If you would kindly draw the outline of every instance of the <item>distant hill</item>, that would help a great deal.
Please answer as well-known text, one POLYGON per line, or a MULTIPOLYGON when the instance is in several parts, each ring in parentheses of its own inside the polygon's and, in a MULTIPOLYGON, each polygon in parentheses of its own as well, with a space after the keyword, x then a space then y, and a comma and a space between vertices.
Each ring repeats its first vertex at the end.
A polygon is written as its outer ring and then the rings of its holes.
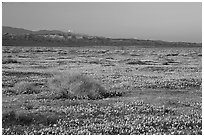
MULTIPOLYGON (((65 32, 57 30, 44 30, 34 31, 28 30, 21 28, 16 28, 4 26, 2 28, 2 34, 6 34, 7 33, 17 35, 33 34, 40 35, 44 35, 59 34, 65 34, 68 32, 65 32)), ((81 35, 86 35, 84 34, 74 33, 70 33, 73 35, 78 35, 76 36, 81 35)))
POLYGON ((2 34, 8 33, 16 35, 21 35, 28 34, 32 33, 32 31, 20 28, 16 28, 4 26, 2 28, 2 34))
POLYGON ((66 33, 61 31, 55 30, 44 30, 34 31, 28 30, 21 28, 16 28, 4 26, 2 28, 2 34, 8 33, 16 35, 20 35, 31 34, 37 34, 41 35, 46 34, 59 34, 60 33, 61 34, 66 33))
POLYGON ((32 34, 46 35, 47 34, 62 34, 66 33, 61 31, 55 30, 40 30, 38 31, 33 31, 32 34))
POLYGON ((129 39, 117 39, 102 37, 95 36, 91 36, 83 34, 67 32, 65 32, 57 30, 45 30, 33 31, 20 28, 16 28, 8 27, 3 26, 2 29, 2 45, 5 46, 55 46, 59 47, 61 46, 65 47, 74 46, 129 46, 150 47, 201 47, 202 43, 177 42, 167 42, 159 40, 151 40, 129 39))

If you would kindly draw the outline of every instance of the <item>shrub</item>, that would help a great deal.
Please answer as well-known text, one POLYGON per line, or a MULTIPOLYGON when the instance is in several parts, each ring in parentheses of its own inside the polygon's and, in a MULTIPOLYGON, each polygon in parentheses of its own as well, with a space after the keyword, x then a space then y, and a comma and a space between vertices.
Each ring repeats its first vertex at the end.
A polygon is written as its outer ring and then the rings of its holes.
POLYGON ((11 125, 15 122, 16 118, 16 114, 15 111, 8 111, 10 112, 6 112, 2 114, 2 124, 4 125, 7 124, 5 125, 10 125, 11 123, 11 125))
POLYGON ((131 65, 148 65, 146 62, 138 60, 139 61, 131 61, 126 63, 126 64, 131 65))
POLYGON ((167 62, 163 62, 162 65, 169 65, 169 63, 167 62))
POLYGON ((93 79, 91 79, 86 76, 78 74, 72 74, 74 75, 68 74, 60 74, 62 75, 58 75, 51 79, 50 79, 48 84, 54 96, 55 94, 56 98, 58 98, 83 99, 98 99, 106 97, 108 97, 108 93, 106 91, 104 87, 103 87, 93 79))
POLYGON ((58 119, 59 121, 59 117, 58 115, 50 114, 48 114, 44 113, 46 114, 28 113, 20 112, 22 113, 16 113, 13 109, 12 111, 6 112, 2 114, 2 126, 4 127, 8 126, 21 125, 29 125, 33 123, 38 124, 48 125, 57 123, 58 119))
POLYGON ((40 92, 38 88, 37 89, 37 84, 32 82, 21 81, 21 82, 16 83, 14 86, 14 90, 16 94, 28 94, 39 93, 40 92))
POLYGON ((178 56, 180 54, 176 53, 170 53, 165 56, 178 56))
POLYGON ((32 121, 33 118, 29 115, 27 114, 21 113, 23 114, 16 114, 16 112, 12 110, 13 111, 11 111, 4 113, 3 112, 2 118, 2 122, 3 126, 10 125, 14 125, 18 124, 23 125, 29 125, 32 121))
POLYGON ((13 88, 9 87, 7 88, 3 88, 2 90, 2 94, 7 95, 7 96, 16 94, 16 92, 13 88))
POLYGON ((34 120, 34 119, 33 115, 32 115, 28 113, 21 113, 17 115, 16 118, 16 124, 23 125, 30 125, 34 120))
POLYGON ((199 53, 198 56, 202 56, 202 53, 199 53))
POLYGON ((9 59, 4 59, 2 60, 2 64, 6 64, 15 63, 19 63, 16 59, 8 58, 9 59))
POLYGON ((46 114, 42 113, 44 114, 38 113, 39 114, 35 113, 19 113, 16 118, 16 124, 23 125, 29 125, 33 123, 38 124, 48 125, 57 123, 57 121, 59 118, 60 117, 50 114, 48 114, 44 113, 46 114))

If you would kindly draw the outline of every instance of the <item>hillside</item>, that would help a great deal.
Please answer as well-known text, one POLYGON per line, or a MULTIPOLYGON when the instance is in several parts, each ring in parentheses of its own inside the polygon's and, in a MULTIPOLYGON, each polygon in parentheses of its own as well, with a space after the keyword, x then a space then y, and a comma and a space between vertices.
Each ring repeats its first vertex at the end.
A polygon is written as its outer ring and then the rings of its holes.
POLYGON ((6 34, 7 33, 17 35, 21 35, 28 34, 32 33, 32 31, 20 28, 15 28, 4 26, 2 28, 2 34, 6 34))
POLYGON ((102 37, 85 35, 84 34, 80 34, 68 32, 64 32, 56 30, 45 30, 33 31, 27 30, 20 28, 4 27, 3 25, 2 30, 2 45, 5 46, 43 46, 47 47, 52 46, 64 47, 69 46, 130 46, 151 47, 199 47, 203 45, 200 43, 177 42, 168 42, 157 40, 150 40, 130 39, 115 39, 102 37))

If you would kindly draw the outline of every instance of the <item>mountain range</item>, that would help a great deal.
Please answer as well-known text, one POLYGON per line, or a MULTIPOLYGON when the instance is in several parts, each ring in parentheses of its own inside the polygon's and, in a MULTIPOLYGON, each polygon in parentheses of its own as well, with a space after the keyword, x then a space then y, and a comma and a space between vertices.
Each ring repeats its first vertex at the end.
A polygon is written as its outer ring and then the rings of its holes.
POLYGON ((178 42, 167 42, 159 40, 144 40, 129 38, 131 39, 121 39, 123 38, 116 39, 96 36, 92 36, 83 34, 69 32, 65 32, 57 30, 44 30, 34 31, 28 30, 21 28, 15 28, 6 26, 2 26, 2 45, 5 46, 57 46, 57 47, 61 46, 65 47, 74 46, 127 46, 158 47, 170 47, 174 46, 179 47, 193 47, 202 46, 202 44, 200 43, 178 42))

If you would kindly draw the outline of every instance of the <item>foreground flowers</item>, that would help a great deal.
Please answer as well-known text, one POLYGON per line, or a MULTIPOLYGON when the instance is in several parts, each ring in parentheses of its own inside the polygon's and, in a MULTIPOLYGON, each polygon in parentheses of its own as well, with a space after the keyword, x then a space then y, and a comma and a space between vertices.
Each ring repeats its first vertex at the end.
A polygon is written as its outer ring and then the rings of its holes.
MULTIPOLYGON (((201 108, 194 104, 191 104, 192 106, 195 105, 195 106, 192 112, 187 114, 182 113, 182 112, 170 107, 159 106, 155 106, 148 104, 143 103, 143 101, 136 101, 134 102, 125 103, 121 102, 117 102, 113 104, 107 104, 105 105, 88 103, 65 107, 61 107, 60 109, 55 109, 51 107, 47 108, 40 108, 36 111, 51 111, 65 115, 65 117, 60 119, 54 124, 50 124, 49 126, 32 124, 29 127, 20 125, 16 125, 16 127, 8 128, 3 128, 3 134, 27 134, 58 135, 80 135, 99 134, 114 135, 121 134, 128 135, 135 134, 133 135, 150 134, 170 134, 174 135, 191 134, 202 134, 202 115, 197 112, 201 110, 201 108), (21 128, 21 133, 17 131, 18 128, 21 128)), ((198 105, 201 106, 201 104, 198 105)))

